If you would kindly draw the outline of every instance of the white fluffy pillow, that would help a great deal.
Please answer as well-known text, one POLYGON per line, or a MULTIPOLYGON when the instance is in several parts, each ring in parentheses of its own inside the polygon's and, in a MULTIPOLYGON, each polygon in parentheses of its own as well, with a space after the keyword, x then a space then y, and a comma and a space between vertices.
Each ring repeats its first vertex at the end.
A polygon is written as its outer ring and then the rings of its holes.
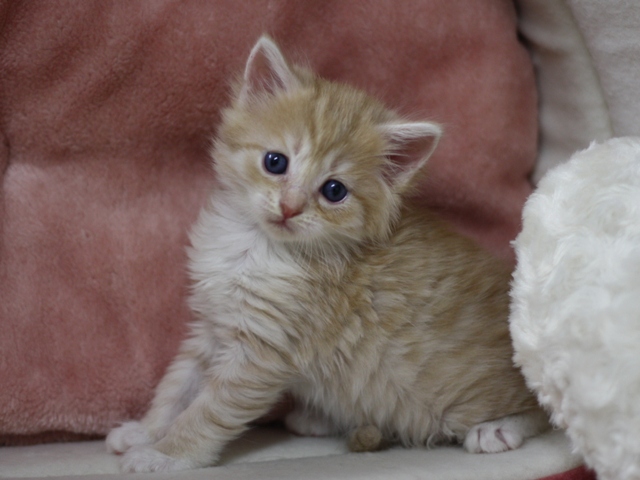
POLYGON ((575 447, 603 479, 621 479, 640 478, 640 138, 629 137, 610 140, 575 154, 567 163, 552 170, 542 179, 537 190, 526 203, 523 214, 523 230, 514 243, 518 261, 513 282, 511 324, 516 363, 521 366, 530 387, 536 391, 542 404, 549 409, 556 424, 566 429, 575 447))

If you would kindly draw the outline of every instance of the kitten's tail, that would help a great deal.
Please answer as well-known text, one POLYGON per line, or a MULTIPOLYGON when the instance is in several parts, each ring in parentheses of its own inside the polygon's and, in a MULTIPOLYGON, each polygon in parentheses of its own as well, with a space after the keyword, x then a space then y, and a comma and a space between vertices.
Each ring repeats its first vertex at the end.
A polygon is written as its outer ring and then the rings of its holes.
POLYGON ((378 428, 372 425, 367 425, 365 426, 357 427, 350 435, 348 441, 348 447, 350 452, 370 452, 379 450, 385 447, 385 442, 381 432, 378 428))

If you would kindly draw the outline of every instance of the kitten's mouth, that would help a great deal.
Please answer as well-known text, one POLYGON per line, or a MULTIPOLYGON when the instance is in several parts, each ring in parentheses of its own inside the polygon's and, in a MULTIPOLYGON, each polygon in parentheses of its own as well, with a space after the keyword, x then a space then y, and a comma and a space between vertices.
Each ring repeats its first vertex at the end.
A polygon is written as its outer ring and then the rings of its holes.
POLYGON ((294 230, 286 218, 280 218, 282 219, 273 220, 269 220, 270 224, 275 226, 278 230, 288 232, 293 234, 294 230))

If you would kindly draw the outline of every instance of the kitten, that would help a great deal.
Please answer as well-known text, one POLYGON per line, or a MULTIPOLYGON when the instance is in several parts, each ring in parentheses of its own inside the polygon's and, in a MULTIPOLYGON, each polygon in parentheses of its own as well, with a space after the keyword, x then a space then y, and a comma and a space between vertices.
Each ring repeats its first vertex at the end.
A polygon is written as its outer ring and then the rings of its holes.
POLYGON ((507 322, 510 273, 469 241, 449 231, 435 217, 404 199, 441 135, 440 127, 430 122, 406 122, 360 91, 318 78, 305 69, 289 64, 273 41, 263 36, 252 50, 231 108, 225 111, 213 153, 218 184, 191 233, 190 270, 193 286, 190 304, 196 319, 189 337, 159 386, 150 410, 141 422, 125 423, 107 436, 108 449, 124 454, 120 462, 125 471, 171 471, 214 465, 223 447, 246 429, 249 423, 267 413, 285 392, 291 392, 301 407, 286 418, 286 425, 297 433, 315 435, 345 434, 352 450, 372 450, 387 442, 426 446, 446 442, 461 442, 470 452, 496 452, 517 448, 525 438, 545 430, 548 422, 512 362, 512 351, 507 322))

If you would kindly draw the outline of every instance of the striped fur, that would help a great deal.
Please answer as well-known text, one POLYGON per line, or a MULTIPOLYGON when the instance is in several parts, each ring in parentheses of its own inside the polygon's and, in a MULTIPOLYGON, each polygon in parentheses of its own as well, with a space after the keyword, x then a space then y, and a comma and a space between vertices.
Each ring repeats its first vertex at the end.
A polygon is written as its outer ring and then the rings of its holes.
POLYGON ((141 423, 129 423, 113 431, 106 442, 113 451, 124 452, 123 468, 130 471, 168 471, 214 464, 223 445, 243 432, 249 423, 266 413, 286 391, 294 394, 300 408, 286 419, 290 428, 305 434, 351 434, 355 450, 377 449, 381 441, 397 441, 408 446, 428 446, 443 442, 463 442, 469 451, 500 451, 518 447, 524 438, 543 430, 547 422, 514 366, 507 322, 510 270, 441 224, 432 214, 406 201, 412 182, 437 143, 441 129, 431 122, 406 122, 360 91, 318 78, 302 68, 290 66, 272 41, 264 37, 254 48, 233 105, 226 112, 213 152, 218 185, 191 234, 190 267, 193 289, 190 304, 196 318, 191 333, 157 391, 151 410, 141 423), (350 191, 342 202, 330 203, 320 194, 321 185, 330 178, 340 180, 350 191), (265 170, 262 160, 266 151, 280 152, 290 159, 286 174, 275 175, 265 170), (283 222, 283 202, 295 203, 301 213, 283 222))

